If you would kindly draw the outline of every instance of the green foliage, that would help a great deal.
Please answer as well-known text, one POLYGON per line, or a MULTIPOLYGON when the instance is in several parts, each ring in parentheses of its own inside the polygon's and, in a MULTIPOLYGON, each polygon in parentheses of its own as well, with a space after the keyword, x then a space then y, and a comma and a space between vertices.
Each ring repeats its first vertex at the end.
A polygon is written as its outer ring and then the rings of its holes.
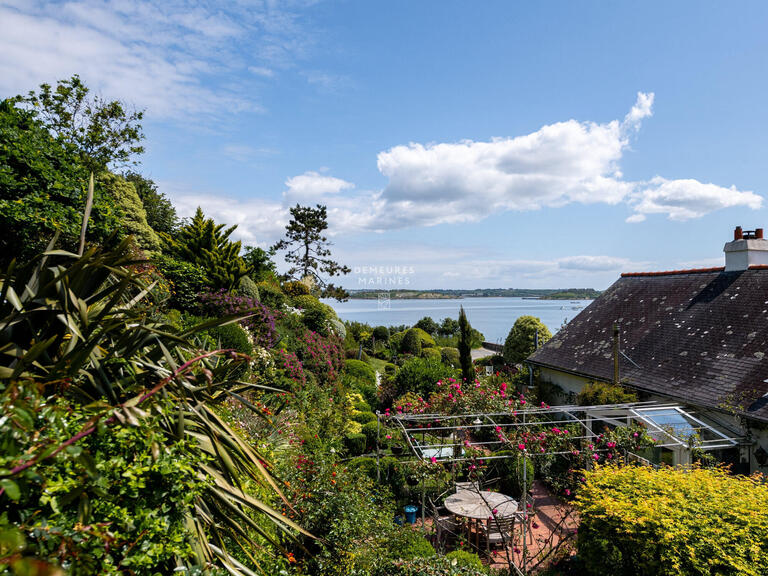
MULTIPOLYGON (((35 268, 16 275, 7 271, 0 286, 0 345, 4 351, 0 366, 0 399, 4 414, 15 413, 2 427, 0 466, 4 471, 3 520, 28 536, 26 554, 66 565, 83 566, 83 573, 91 573, 88 562, 101 562, 113 535, 121 564, 136 564, 136 572, 167 573, 179 563, 188 567, 230 563, 230 553, 213 544, 227 538, 238 551, 277 542, 277 533, 295 534, 301 529, 254 495, 254 489, 271 499, 280 496, 264 455, 241 440, 214 408, 237 393, 260 392, 259 387, 232 378, 242 359, 197 350, 187 339, 207 326, 176 335, 174 327, 160 323, 149 314, 155 308, 145 272, 134 271, 127 241, 110 253, 91 248, 81 257, 58 253, 41 258, 35 268), (11 507, 7 501, 16 495, 10 484, 16 484, 27 499, 11 507), (69 537, 73 518, 89 528, 69 537), (142 540, 163 530, 171 540, 142 540), (66 522, 64 534, 49 531, 47 527, 66 522)), ((254 416, 263 414, 251 404, 254 416)))
POLYGON ((602 382, 589 382, 578 395, 576 404, 584 406, 628 403, 637 401, 637 395, 633 392, 621 386, 602 382))
POLYGON ((373 420, 368 422, 362 426, 362 432, 365 436, 366 440, 366 450, 369 451, 375 450, 377 444, 377 440, 379 429, 379 425, 377 420, 373 420))
POLYGON ((363 382, 370 385, 375 385, 376 381, 376 377, 375 370, 368 364, 359 360, 351 359, 345 360, 345 365, 347 374, 359 381, 363 382))
POLYGON ((389 329, 385 326, 378 326, 373 329, 372 334, 377 342, 388 342, 390 337, 389 329))
POLYGON ((257 283, 262 281, 275 280, 277 273, 275 263, 270 259, 273 255, 273 251, 266 251, 258 247, 245 246, 242 257, 248 267, 249 273, 249 277, 257 283))
POLYGON ((240 279, 240 283, 237 290, 238 294, 256 300, 260 300, 260 295, 258 287, 256 283, 248 276, 245 276, 240 279))
POLYGON ((146 251, 157 252, 161 249, 161 241, 157 234, 148 224, 147 215, 142 202, 133 184, 121 177, 110 173, 103 173, 98 176, 97 182, 103 189, 106 195, 113 201, 121 216, 121 225, 124 233, 133 236, 139 247, 146 251))
POLYGON ((231 349, 239 353, 250 356, 253 352, 253 346, 245 328, 237 323, 230 323, 211 327, 202 333, 207 334, 217 342, 217 348, 226 349, 231 349))
POLYGON ((395 397, 400 396, 408 392, 413 392, 425 398, 436 389, 436 383, 440 380, 446 380, 456 375, 455 370, 433 359, 414 358, 405 362, 396 374, 394 379, 395 391, 395 397))
POLYGON ((442 361, 442 357, 441 350, 437 348, 424 348, 421 353, 421 356, 424 358, 430 359, 438 361, 442 361))
POLYGON ((416 558, 430 558, 436 555, 436 553, 430 542, 424 538, 420 531, 415 530, 405 527, 399 534, 397 540, 390 545, 391 557, 398 559, 409 560, 416 558))
POLYGON ((516 321, 509 333, 504 345, 503 354, 505 361, 509 364, 515 364, 523 362, 535 349, 535 342, 536 334, 538 331, 538 344, 540 346, 547 342, 552 336, 549 330, 538 318, 531 316, 521 316, 516 321))
POLYGON ((358 456, 365 453, 367 440, 366 435, 359 433, 350 433, 345 436, 344 442, 347 453, 351 456, 358 456))
POLYGON ((59 81, 54 89, 48 84, 42 84, 38 93, 30 92, 26 98, 16 97, 33 108, 47 129, 58 138, 72 145, 78 151, 81 162, 90 171, 99 173, 111 164, 124 165, 131 162, 132 156, 143 153, 145 149, 138 144, 144 137, 140 123, 143 116, 143 111, 126 111, 127 106, 119 101, 107 101, 97 95, 89 98, 89 90, 81 81, 78 74, 69 79, 59 81))
MULTIPOLYGON (((503 493, 508 494, 517 499, 521 497, 523 493, 524 477, 524 469, 523 458, 519 451, 515 452, 511 451, 500 451, 494 454, 496 456, 509 456, 512 458, 500 459, 491 462, 499 478, 499 490, 503 493)), ((525 460, 527 468, 525 482, 528 488, 530 488, 535 477, 535 473, 534 464, 531 458, 525 460)))
POLYGON ((171 307, 184 311, 192 311, 197 307, 199 295, 206 289, 208 281, 204 271, 200 266, 171 256, 158 254, 151 260, 159 270, 171 284, 171 298, 169 303, 171 307))
POLYGON ((296 281, 289 281, 282 284, 281 289, 288 297, 293 298, 298 296, 309 295, 311 294, 310 288, 304 282, 296 281))
POLYGON ((322 288, 330 287, 321 276, 326 274, 331 277, 348 274, 351 270, 347 267, 339 264, 331 259, 330 244, 323 233, 328 228, 326 207, 318 204, 315 208, 297 205, 290 209, 291 219, 286 228, 286 238, 273 245, 272 251, 286 250, 285 259, 290 266, 287 275, 295 279, 311 278, 314 284, 322 288))
POLYGON ((173 234, 179 224, 179 220, 175 209, 171 202, 163 193, 159 192, 156 184, 151 180, 134 171, 130 171, 123 174, 124 179, 133 184, 145 210, 147 224, 156 232, 168 234, 173 234))
POLYGON ((327 336, 329 330, 329 322, 336 318, 335 311, 329 306, 321 302, 313 296, 308 295, 298 295, 292 298, 292 304, 303 312, 301 314, 302 321, 309 329, 327 336))
POLYGON ((445 364, 454 368, 460 368, 460 358, 458 349, 453 347, 443 347, 440 349, 441 355, 441 361, 445 364))
MULTIPOLYGON (((67 573, 75 575, 167 572, 174 569, 177 559, 188 563, 194 555, 184 518, 206 490, 205 481, 198 474, 194 445, 186 441, 167 443, 162 431, 162 419, 173 413, 173 402, 158 398, 151 412, 132 424, 107 426, 53 457, 34 466, 34 473, 1 481, 6 492, 0 499, 4 512, 0 519, 0 533, 16 530, 23 535, 18 550, 24 557, 56 565, 69 565, 67 573)), ((90 424, 85 410, 72 411, 65 400, 46 400, 42 387, 31 382, 6 382, 0 383, 0 408, 5 415, 12 415, 11 423, 0 428, 0 442, 4 448, 0 464, 6 470, 24 458, 23 449, 34 444, 24 437, 33 433, 50 447, 56 447, 90 424)))
POLYGON ((373 422, 377 422, 377 418, 376 415, 369 411, 357 411, 352 414, 352 420, 359 423, 363 425, 373 422))
POLYGON ((444 557, 432 557, 428 558, 418 558, 410 560, 403 560, 391 561, 380 564, 371 576, 485 576, 488 572, 484 569, 479 569, 467 566, 460 566, 457 561, 454 565, 453 559, 444 557))
POLYGON ((266 282, 259 282, 257 285, 259 291, 260 301, 265 305, 275 310, 279 310, 288 302, 287 298, 279 288, 273 284, 266 282))
POLYGON ((402 340, 400 351, 405 354, 409 354, 414 356, 418 356, 421 354, 422 346, 422 342, 416 329, 412 328, 406 332, 402 340))
POLYGON ((764 576, 768 572, 768 517, 765 513, 765 504, 768 500, 768 485, 759 477, 732 476, 722 469, 681 469, 626 466, 603 466, 585 474, 587 480, 576 498, 581 520, 578 535, 579 555, 583 561, 586 573, 594 575, 682 576, 729 575, 764 576))
POLYGON ((459 331, 459 326, 457 321, 451 318, 446 317, 442 322, 437 332, 442 336, 454 336, 458 335, 459 331))
POLYGON ((467 382, 472 382, 475 378, 475 371, 472 363, 471 352, 472 345, 471 340, 471 328, 465 312, 461 305, 458 323, 459 325, 459 341, 457 346, 459 353, 459 361, 462 373, 462 379, 467 382))
POLYGON ((418 328, 431 335, 437 333, 440 327, 431 317, 427 316, 419 320, 414 326, 414 327, 418 328))
POLYGON ((456 560, 456 566, 463 568, 468 568, 484 574, 486 569, 482 562, 477 554, 463 550, 455 550, 446 554, 445 558, 451 561, 456 560))
POLYGON ((206 218, 199 206, 194 217, 173 236, 163 235, 169 251, 177 257, 200 266, 204 269, 212 290, 226 289, 231 290, 238 286, 240 279, 248 273, 247 265, 239 255, 241 245, 239 241, 234 242, 229 239, 237 225, 224 229, 225 224, 216 224, 213 219, 206 218))
MULTIPOLYGON (((4 266, 14 258, 21 262, 28 262, 43 250, 55 235, 59 234, 58 247, 72 251, 77 249, 85 204, 88 170, 81 162, 77 151, 73 145, 53 137, 32 112, 18 108, 12 100, 0 101, 0 230, 0 263, 4 266)), ((100 187, 96 187, 87 236, 88 241, 104 244, 113 232, 119 229, 119 213, 100 187)))

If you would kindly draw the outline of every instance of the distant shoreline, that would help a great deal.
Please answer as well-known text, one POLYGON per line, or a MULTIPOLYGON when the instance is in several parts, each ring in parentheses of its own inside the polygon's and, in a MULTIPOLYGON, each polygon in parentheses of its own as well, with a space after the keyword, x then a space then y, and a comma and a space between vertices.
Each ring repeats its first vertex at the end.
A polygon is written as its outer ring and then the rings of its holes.
POLYGON ((566 289, 480 289, 467 291, 459 290, 373 290, 349 290, 350 299, 363 300, 376 300, 385 295, 391 300, 455 299, 468 298, 503 298, 516 297, 524 299, 553 300, 591 300, 597 298, 602 292, 591 288, 566 289))

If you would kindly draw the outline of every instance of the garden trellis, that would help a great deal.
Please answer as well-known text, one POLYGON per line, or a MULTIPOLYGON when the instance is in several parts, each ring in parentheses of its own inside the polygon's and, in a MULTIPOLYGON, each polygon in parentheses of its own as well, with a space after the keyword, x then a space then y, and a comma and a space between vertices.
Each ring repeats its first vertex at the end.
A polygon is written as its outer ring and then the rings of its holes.
MULTIPOLYGON (((649 401, 618 404, 586 406, 571 405, 531 407, 509 411, 463 413, 459 414, 398 412, 394 414, 377 414, 379 430, 376 454, 377 474, 380 474, 381 440, 381 426, 385 424, 399 431, 409 451, 401 457, 407 462, 450 466, 455 481, 455 470, 464 462, 488 461, 523 458, 523 495, 527 490, 527 459, 535 457, 581 455, 588 448, 586 466, 595 461, 624 457, 624 461, 651 464, 650 454, 643 455, 614 442, 602 442, 603 434, 620 429, 640 429, 651 439, 653 448, 670 450, 676 453, 678 462, 685 465, 691 462, 691 452, 694 448, 705 452, 736 447, 744 440, 732 429, 708 415, 696 413, 680 405, 649 401)), ((523 521, 523 571, 527 552, 525 537, 526 523, 523 521)), ((422 522, 424 518, 424 492, 422 479, 422 522)))

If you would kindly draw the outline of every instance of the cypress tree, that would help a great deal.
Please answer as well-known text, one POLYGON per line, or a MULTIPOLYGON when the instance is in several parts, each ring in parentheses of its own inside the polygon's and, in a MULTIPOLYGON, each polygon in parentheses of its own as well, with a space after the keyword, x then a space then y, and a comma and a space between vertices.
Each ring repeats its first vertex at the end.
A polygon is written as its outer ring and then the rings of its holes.
POLYGON ((459 324, 459 340, 458 345, 460 365, 462 372, 462 378, 468 382, 473 382, 475 377, 471 354, 471 328, 465 312, 462 305, 460 309, 458 324, 459 324))

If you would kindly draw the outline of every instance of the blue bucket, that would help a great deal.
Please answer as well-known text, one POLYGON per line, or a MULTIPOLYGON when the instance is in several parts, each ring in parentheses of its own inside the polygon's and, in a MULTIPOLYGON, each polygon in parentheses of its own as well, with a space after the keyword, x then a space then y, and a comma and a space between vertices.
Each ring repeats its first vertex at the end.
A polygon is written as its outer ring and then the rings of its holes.
POLYGON ((406 522, 413 525, 416 521, 416 514, 418 510, 417 506, 412 505, 408 505, 404 507, 406 522))

